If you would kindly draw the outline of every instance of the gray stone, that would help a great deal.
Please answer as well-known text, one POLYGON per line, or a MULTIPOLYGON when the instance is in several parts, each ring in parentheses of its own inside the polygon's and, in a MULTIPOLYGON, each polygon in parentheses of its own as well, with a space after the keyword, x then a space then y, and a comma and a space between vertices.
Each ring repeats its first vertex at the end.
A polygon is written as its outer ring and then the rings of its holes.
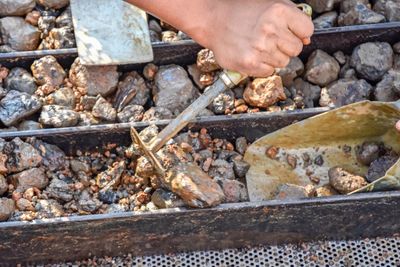
POLYGON ((302 61, 297 57, 292 57, 288 65, 284 68, 276 69, 276 74, 280 76, 282 80, 283 86, 288 87, 292 85, 294 79, 302 74, 304 70, 304 65, 302 61))
POLYGON ((35 0, 4 0, 0 1, 0 17, 11 16, 23 16, 30 12, 35 6, 35 0))
POLYGON ((399 99, 400 89, 400 71, 390 70, 389 72, 385 74, 383 78, 376 86, 374 92, 375 100, 380 101, 384 101, 388 102, 391 101, 395 101, 399 99))
POLYGON ((21 172, 14 175, 10 176, 11 181, 19 192, 23 192, 27 189, 33 187, 35 187, 39 189, 43 189, 48 185, 49 181, 48 177, 47 177, 43 168, 33 168, 21 172))
POLYGON ((375 1, 375 3, 373 7, 373 11, 374 11, 380 14, 385 16, 386 14, 386 3, 389 1, 387 0, 379 0, 375 1))
POLYGON ((155 88, 153 93, 154 97, 154 102, 156 107, 161 107, 169 109, 172 113, 176 115, 180 113, 188 106, 192 103, 197 96, 197 91, 185 70, 181 67, 176 65, 170 65, 168 66, 164 66, 160 68, 155 77, 155 88))
POLYGON ((66 74, 62 66, 58 63, 56 58, 52 56, 46 56, 34 61, 31 67, 31 70, 36 82, 40 85, 48 85, 54 87, 60 86, 63 82, 66 74))
POLYGON ((369 5, 369 0, 342 0, 340 4, 340 10, 342 13, 346 13, 348 12, 358 4, 364 4, 365 6, 369 5))
POLYGON ((209 175, 214 178, 229 179, 235 179, 235 174, 233 168, 233 164, 221 159, 217 159, 212 162, 208 174, 209 175))
POLYGON ((89 164, 83 161, 75 159, 72 159, 70 162, 70 166, 73 172, 77 173, 81 171, 87 173, 89 173, 91 170, 91 168, 89 164))
POLYGON ((43 159, 43 164, 48 170, 53 171, 65 169, 68 165, 66 160, 66 156, 63 150, 61 150, 58 146, 51 144, 49 144, 35 138, 28 141, 32 144, 32 146, 39 151, 40 155, 43 159))
POLYGON ((72 15, 70 6, 64 10, 56 19, 56 24, 57 28, 68 27, 72 29, 73 29, 72 15))
POLYGON ((234 158, 233 163, 233 167, 236 177, 240 178, 244 178, 246 174, 250 167, 250 164, 246 162, 243 160, 235 160, 234 158))
POLYGON ((366 178, 369 182, 373 182, 378 179, 384 176, 387 171, 397 162, 398 158, 398 156, 392 155, 386 155, 379 158, 372 162, 369 168, 367 173, 366 178))
POLYGON ((5 221, 9 219, 14 212, 15 210, 15 204, 13 200, 12 199, 4 198, 0 198, 0 221, 5 221))
POLYGON ((395 43, 392 47, 393 49, 393 50, 396 54, 400 54, 400 42, 395 43))
POLYGON ((2 38, 3 43, 10 46, 13 50, 22 51, 36 50, 39 44, 40 40, 40 33, 38 29, 25 21, 23 18, 17 17, 5 17, 0 19, 0 31, 2 38))
POLYGON ((291 89, 294 93, 295 97, 297 95, 302 97, 305 107, 310 108, 311 108, 315 107, 319 100, 321 92, 321 88, 318 86, 307 82, 300 78, 297 78, 294 82, 291 88, 291 89))
POLYGON ((91 111, 97 100, 97 97, 95 96, 88 96, 86 95, 82 97, 81 100, 80 104, 83 105, 83 109, 87 111, 91 111))
POLYGON ((150 97, 150 90, 147 86, 143 78, 136 72, 131 72, 126 74, 122 81, 119 82, 114 102, 114 106, 119 113, 122 109, 128 105, 137 105, 144 106, 150 97))
POLYGON ((101 123, 101 121, 95 117, 93 115, 91 112, 83 111, 85 112, 79 112, 79 121, 78 125, 80 126, 84 126, 97 125, 101 123))
POLYGON ((339 64, 335 59, 325 52, 321 50, 317 50, 312 53, 307 62, 306 66, 305 79, 308 81, 317 85, 324 86, 337 79, 339 74, 340 68, 339 64))
POLYGON ((400 70, 400 54, 396 54, 394 57, 393 69, 398 70, 400 70))
MULTIPOLYGON (((235 108, 234 103, 235 99, 233 91, 230 89, 226 89, 223 93, 219 94, 216 98, 214 98, 210 106, 208 107, 216 114, 226 114, 228 110, 229 111, 231 111, 235 108)), ((205 92, 207 92, 207 90, 211 87, 205 88, 205 92)))
POLYGON ((42 199, 40 199, 35 206, 35 208, 38 212, 38 217, 41 218, 51 218, 60 217, 64 215, 64 211, 62 206, 55 200, 51 199, 46 200, 42 199))
POLYGON ((49 37, 45 40, 50 43, 51 47, 51 49, 55 49, 72 48, 76 47, 76 43, 74 34, 73 29, 68 26, 67 27, 55 28, 53 28, 49 33, 49 37))
POLYGON ((43 16, 39 17, 38 23, 38 27, 39 29, 42 33, 42 37, 48 36, 50 31, 56 26, 56 17, 51 15, 41 15, 43 16))
POLYGON ((116 120, 117 114, 116 110, 112 107, 113 106, 102 97, 98 97, 98 98, 92 110, 92 114, 97 118, 106 121, 110 122, 114 122, 116 120))
POLYGON ((33 94, 36 90, 37 86, 31 74, 26 70, 22 68, 18 67, 11 69, 9 73, 4 82, 5 87, 8 91, 13 90, 24 92, 29 94, 33 94))
POLYGON ((313 20, 313 22, 315 29, 321 29, 335 27, 337 24, 338 15, 336 11, 332 11, 330 12, 324 13, 313 20))
POLYGON ((340 14, 338 18, 338 25, 341 26, 355 25, 380 23, 385 21, 385 17, 384 16, 373 11, 363 4, 356 4, 349 12, 340 14))
POLYGON ((41 107, 41 103, 39 99, 35 96, 30 95, 26 93, 18 92, 20 91, 11 90, 7 94, 0 102, 0 120, 7 126, 11 126, 17 124, 21 120, 37 112, 41 107))
POLYGON ((41 163, 43 159, 38 150, 35 149, 31 144, 24 142, 19 138, 14 138, 13 140, 5 144, 4 150, 8 157, 7 164, 7 172, 12 173, 20 172, 24 170, 36 167, 41 163))
POLYGON ((169 109, 162 107, 151 107, 150 109, 145 112, 142 120, 145 121, 153 121, 162 120, 171 119, 174 117, 172 113, 169 109))
POLYGON ((178 196, 171 192, 163 189, 157 189, 152 195, 151 200, 157 207, 162 208, 172 208, 183 207, 184 203, 178 196))
POLYGON ((48 8, 53 9, 60 9, 68 5, 69 4, 69 0, 36 0, 37 3, 48 8))
POLYGON ((319 102, 321 107, 325 107, 329 106, 334 107, 338 107, 357 102, 369 99, 373 91, 373 87, 364 80, 355 80, 341 79, 322 89, 321 93, 321 97, 319 102))
POLYGON ((196 64, 192 64, 187 66, 188 72, 198 88, 203 89, 205 88, 205 85, 200 82, 200 76, 202 73, 199 68, 198 68, 196 64))
POLYGON ((351 59, 351 65, 356 71, 359 76, 367 80, 373 81, 377 81, 381 79, 386 72, 392 67, 393 63, 393 51, 390 44, 382 42, 369 42, 360 45, 356 47, 353 51, 351 59))
POLYGON ((236 151, 242 155, 246 152, 248 144, 247 145, 247 141, 245 137, 238 137, 240 138, 236 138, 235 143, 235 147, 236 151))
POLYGON ((305 187, 300 186, 292 184, 282 184, 282 185, 278 187, 277 192, 275 198, 281 200, 301 199, 310 197, 309 193, 306 189, 305 187))
POLYGON ((97 199, 90 196, 89 192, 85 190, 85 191, 82 192, 79 199, 79 206, 83 211, 90 212, 90 213, 94 212, 98 209, 99 209, 102 204, 102 202, 97 199))
POLYGON ((238 181, 234 180, 224 179, 218 179, 217 181, 218 183, 221 187, 224 193, 225 197, 225 202, 230 203, 236 203, 246 201, 248 201, 248 196, 246 186, 242 183, 238 181))
POLYGON ((74 195, 72 190, 69 184, 62 180, 56 178, 56 179, 53 178, 50 183, 50 184, 46 189, 44 192, 50 197, 53 198, 66 202, 68 202, 72 200, 74 195))
POLYGON ((7 192, 8 190, 8 185, 7 181, 4 176, 0 174, 0 196, 7 192))
POLYGON ((77 125, 79 120, 79 113, 67 108, 63 106, 55 105, 45 105, 47 106, 43 106, 42 111, 39 118, 39 122, 45 126, 48 127, 53 127, 58 128, 65 127, 69 127, 77 125))
POLYGON ((17 50, 12 49, 11 46, 7 45, 0 45, 0 53, 7 53, 14 52, 17 50))
POLYGON ((96 96, 98 95, 107 96, 115 92, 118 82, 119 75, 117 71, 117 66, 83 66, 81 63, 79 58, 77 58, 72 65, 70 69, 69 76, 70 80, 75 86, 84 88, 87 90, 87 94, 91 96, 96 96))
POLYGON ((333 54, 334 58, 338 61, 340 65, 344 65, 348 61, 348 57, 341 51, 338 51, 333 54))
POLYGON ((135 122, 143 120, 144 110, 143 106, 139 105, 129 105, 125 107, 124 107, 122 111, 117 114, 117 118, 119 122, 135 122))
POLYGON ((112 204, 108 206, 105 212, 106 213, 121 213, 125 212, 129 210, 129 207, 127 205, 117 204, 112 204))
POLYGON ((19 131, 33 130, 37 130, 42 129, 42 128, 41 124, 35 121, 29 120, 24 120, 17 127, 19 131))
POLYGON ((49 96, 52 100, 52 104, 63 106, 68 108, 73 109, 75 108, 75 97, 74 92, 71 88, 67 87, 63 87, 50 94, 49 96))
POLYGON ((386 15, 385 15, 388 21, 392 22, 396 21, 400 21, 400 1, 387 1, 385 7, 386 15))

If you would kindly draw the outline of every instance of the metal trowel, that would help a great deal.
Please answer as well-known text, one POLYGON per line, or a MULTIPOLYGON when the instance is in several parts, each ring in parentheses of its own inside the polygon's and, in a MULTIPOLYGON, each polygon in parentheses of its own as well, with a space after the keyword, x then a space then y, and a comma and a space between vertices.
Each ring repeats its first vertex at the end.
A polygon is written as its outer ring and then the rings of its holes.
MULTIPOLYGON (((365 177, 368 168, 360 164, 356 158, 356 146, 360 146, 364 141, 380 141, 389 146, 396 152, 400 153, 400 135, 396 130, 394 126, 400 118, 400 102, 378 102, 365 101, 348 105, 308 119, 299 122, 267 135, 259 139, 248 148, 243 159, 251 165, 246 177, 250 200, 257 201, 272 199, 277 190, 279 185, 286 183, 301 185, 310 184, 310 176, 318 177, 321 185, 328 183, 328 171, 331 167, 340 166, 354 173, 365 177)), ((370 191, 379 191, 400 189, 400 161, 397 161, 386 173, 383 177, 352 193, 370 191)))
POLYGON ((83 65, 116 65, 142 63, 153 61, 153 54, 147 21, 147 14, 142 10, 121 0, 71 0, 70 2, 77 46, 79 56, 83 65))

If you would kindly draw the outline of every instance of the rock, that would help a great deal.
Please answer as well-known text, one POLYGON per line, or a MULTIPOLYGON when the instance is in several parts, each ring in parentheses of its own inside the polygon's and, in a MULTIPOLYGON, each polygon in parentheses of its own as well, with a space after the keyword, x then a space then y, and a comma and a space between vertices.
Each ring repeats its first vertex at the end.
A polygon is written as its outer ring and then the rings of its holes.
POLYGON ((164 42, 172 42, 179 41, 179 39, 176 32, 174 31, 163 31, 161 34, 161 41, 164 42))
POLYGON ((394 52, 394 53, 399 54, 400 54, 400 42, 395 43, 392 47, 392 48, 394 52))
POLYGON ((180 197, 186 205, 196 208, 200 208, 213 207, 220 204, 225 199, 224 193, 218 183, 200 169, 197 165, 188 163, 185 164, 179 163, 166 174, 163 178, 163 182, 167 187, 171 191, 180 197))
POLYGON ((219 179, 217 182, 221 187, 224 193, 225 197, 225 202, 230 203, 236 203, 241 202, 248 201, 248 196, 246 186, 242 183, 238 181, 234 180, 224 179, 219 179))
POLYGON ((171 65, 167 66, 161 66, 155 77, 155 88, 153 93, 154 97, 154 102, 156 107, 161 107, 169 109, 173 114, 177 114, 181 112, 194 101, 197 96, 197 91, 185 70, 181 67, 176 65, 171 65))
POLYGON ((340 65, 343 65, 347 63, 348 59, 346 55, 341 51, 340 50, 336 52, 333 55, 336 60, 337 60, 340 65))
POLYGON ((48 185, 49 181, 48 177, 47 177, 43 168, 33 168, 21 172, 11 176, 10 178, 12 182, 16 188, 19 192, 23 192, 27 189, 31 187, 35 187, 39 189, 43 189, 48 185))
POLYGON ((85 112, 79 112, 79 116, 80 116, 78 125, 80 126, 84 126, 97 125, 101 123, 101 121, 92 115, 92 113, 83 111, 85 112))
POLYGON ((89 173, 91 170, 91 168, 89 164, 83 161, 75 159, 72 159, 70 162, 70 166, 73 172, 77 173, 83 171, 81 172, 89 173))
POLYGON ((112 204, 108 206, 105 212, 106 213, 122 213, 128 211, 129 209, 128 205, 114 204, 112 204))
POLYGON ((303 73, 304 69, 304 65, 301 60, 297 57, 293 57, 285 68, 276 69, 276 74, 280 76, 282 80, 283 86, 288 87, 292 85, 294 79, 303 73))
POLYGON ((143 70, 143 75, 147 80, 152 81, 154 80, 155 76, 158 71, 158 67, 155 64, 151 63, 147 63, 143 70))
POLYGON ((330 12, 324 13, 313 20, 314 28, 317 29, 331 28, 336 26, 337 24, 338 15, 336 11, 332 11, 330 12))
POLYGON ((107 186, 110 182, 113 183, 113 186, 117 186, 119 184, 122 173, 126 170, 126 165, 124 161, 121 161, 116 164, 113 164, 116 166, 111 166, 105 171, 98 174, 96 178, 96 184, 101 188, 103 188, 107 186))
POLYGON ((355 80, 341 79, 322 89, 321 94, 320 103, 319 101, 321 107, 331 106, 338 107, 357 102, 365 100, 368 100, 372 92, 373 87, 364 80, 355 80))
MULTIPOLYGON (((234 105, 235 97, 233 92, 231 89, 227 89, 222 93, 220 94, 215 98, 214 99, 209 107, 215 114, 226 114, 233 110, 235 106, 234 105)), ((207 90, 211 87, 205 88, 205 92, 207 92, 207 90)))
POLYGON ((40 85, 48 85, 54 87, 60 86, 63 82, 66 75, 65 71, 62 67, 57 61, 55 57, 51 56, 46 56, 34 61, 31 67, 31 70, 36 82, 40 85))
POLYGON ((192 64, 187 66, 188 72, 198 88, 203 89, 206 87, 203 83, 200 82, 200 78, 202 73, 199 68, 198 68, 196 64, 192 64))
POLYGON ((116 192, 112 190, 108 190, 104 191, 100 191, 98 194, 98 196, 99 200, 106 204, 111 204, 116 203, 118 202, 120 198, 116 192))
POLYGON ((149 29, 160 34, 162 33, 162 29, 160 25, 156 20, 152 19, 151 19, 148 24, 149 24, 149 29))
POLYGON ((0 31, 2 38, 3 43, 10 46, 13 50, 22 51, 36 50, 39 44, 40 40, 40 33, 37 28, 33 26, 26 22, 23 18, 17 17, 5 17, 0 19, 0 31))
POLYGON ((9 219, 15 210, 15 204, 13 200, 12 199, 4 198, 0 198, 0 221, 5 221, 9 219))
POLYGON ((47 127, 53 127, 58 128, 75 126, 78 122, 80 117, 78 112, 76 112, 63 106, 55 105, 47 105, 42 107, 42 111, 39 118, 40 123, 47 127))
POLYGON ((364 142, 358 150, 356 150, 356 155, 358 162, 366 166, 368 166, 379 157, 380 153, 380 147, 378 143, 376 142, 364 142))
POLYGON ((368 182, 373 182, 378 179, 384 176, 386 172, 387 171, 397 162, 398 158, 398 156, 392 155, 385 155, 373 161, 370 166, 367 173, 366 178, 368 182))
POLYGON ((143 120, 144 110, 143 106, 139 105, 128 105, 120 112, 117 115, 117 117, 118 121, 123 123, 126 122, 135 122, 143 120))
POLYGON ((137 72, 134 71, 127 74, 123 79, 123 80, 118 83, 118 87, 114 101, 114 106, 118 112, 128 105, 137 105, 144 106, 150 98, 150 90, 147 86, 144 80, 137 72))
POLYGON ((12 50, 11 46, 7 45, 0 45, 0 53, 9 53, 17 51, 13 49, 12 50))
POLYGON ((400 71, 390 70, 389 72, 385 74, 383 78, 376 86, 374 92, 375 100, 380 101, 390 102, 391 101, 395 101, 399 99, 400 87, 400 71))
POLYGON ((86 95, 82 97, 81 100, 80 104, 82 105, 84 110, 89 111, 91 111, 93 108, 97 100, 97 97, 93 96, 88 96, 86 95))
POLYGON ((11 126, 17 124, 21 120, 37 112, 41 107, 41 103, 39 99, 35 96, 30 95, 26 93, 18 92, 20 91, 11 90, 7 94, 0 102, 0 120, 7 126, 11 126))
POLYGON ((318 49, 312 53, 307 62, 306 67, 306 71, 304 76, 306 80, 317 85, 321 86, 325 86, 331 82, 336 80, 338 78, 340 67, 338 63, 335 59, 325 52, 318 49))
POLYGON ((335 190, 335 189, 328 184, 326 185, 324 185, 318 188, 316 188, 315 193, 316 197, 327 197, 340 194, 335 190))
POLYGON ((0 174, 0 196, 7 192, 8 190, 8 185, 7 181, 4 176, 0 174))
POLYGON ((56 24, 57 28, 67 27, 71 29, 73 29, 72 15, 70 6, 67 6, 69 7, 65 9, 65 11, 60 14, 61 15, 56 18, 56 24))
POLYGON ((151 125, 142 130, 139 134, 140 137, 143 142, 146 143, 150 142, 151 140, 152 139, 158 135, 159 131, 157 126, 153 124, 151 124, 151 125))
POLYGON ((37 202, 37 203, 35 207, 39 214, 38 214, 40 218, 50 218, 61 217, 64 215, 64 211, 62 207, 56 200, 50 199, 46 200, 42 199, 37 202))
POLYGON ((98 97, 98 98, 92 110, 92 112, 93 116, 102 120, 110 122, 114 122, 116 120, 117 114, 116 110, 112 107, 113 106, 102 97, 98 97))
POLYGON ((302 97, 305 105, 305 107, 310 108, 316 107, 320 97, 321 92, 321 88, 319 86, 315 85, 312 84, 305 81, 301 78, 296 78, 290 90, 294 92, 294 95, 298 95, 302 97))
POLYGON ((28 141, 32 144, 32 146, 39 151, 41 157, 42 157, 44 166, 51 171, 61 170, 67 167, 68 167, 66 159, 66 156, 63 150, 61 150, 58 146, 51 144, 49 144, 35 138, 28 141))
POLYGON ((247 148, 248 144, 247 146, 247 141, 245 137, 238 137, 240 138, 236 138, 235 143, 235 145, 236 151, 242 155, 246 152, 247 148))
POLYGON ((298 199, 311 197, 310 196, 309 191, 304 187, 292 184, 282 184, 282 185, 278 187, 277 192, 275 196, 275 199, 284 200, 298 199))
POLYGON ((11 16, 23 16, 31 11, 35 6, 35 1, 33 0, 3 0, 1 1, 0 2, 0 17, 11 16))
POLYGON ((172 113, 169 109, 161 107, 152 107, 144 113, 142 121, 147 121, 149 122, 152 121, 164 120, 171 119, 174 117, 172 113))
POLYGON ((211 166, 207 174, 216 179, 218 177, 222 179, 235 179, 235 174, 233 168, 233 164, 221 159, 216 159, 218 160, 214 160, 211 164, 211 166))
POLYGON ((236 177, 240 178, 244 178, 246 174, 250 167, 250 164, 249 164, 243 160, 233 160, 233 166, 234 172, 236 176, 236 177))
POLYGON ((250 83, 247 86, 244 92, 243 97, 247 104, 257 107, 262 108, 266 108, 282 100, 286 100, 286 96, 284 92, 282 81, 280 77, 275 75, 267 78, 259 78, 255 79, 250 83))
POLYGON ((48 36, 50 31, 56 26, 56 17, 51 15, 41 15, 43 16, 39 17, 38 23, 38 27, 39 29, 42 33, 42 37, 48 36))
POLYGON ((49 99, 51 99, 51 103, 56 105, 63 106, 72 109, 76 108, 75 107, 75 97, 74 92, 71 88, 67 87, 62 87, 51 94, 49 95, 49 99))
POLYGON ((4 148, 4 153, 8 156, 7 163, 7 168, 9 173, 13 173, 22 171, 27 169, 36 167, 42 162, 42 158, 37 150, 31 145, 25 142, 18 138, 14 138, 13 140, 7 143, 4 148))
POLYGON ((328 0, 324 1, 316 0, 306 0, 306 3, 310 5, 315 12, 320 13, 333 10, 335 4, 340 2, 340 0, 328 0))
POLYGON ((393 69, 398 70, 400 70, 400 54, 396 54, 394 57, 394 60, 393 69))
POLYGON ((67 27, 55 28, 51 29, 50 33, 49 31, 49 37, 45 40, 51 44, 51 49, 55 49, 72 48, 76 47, 76 43, 74 34, 73 29, 68 26, 67 27))
POLYGON ((388 21, 392 22, 396 21, 400 21, 400 5, 399 7, 400 2, 398 1, 387 1, 385 5, 385 15, 388 21))
POLYGON ((17 127, 19 131, 37 130, 42 129, 41 124, 35 121, 29 120, 24 120, 17 127))
POLYGON ((208 49, 203 49, 198 53, 197 58, 197 67, 203 72, 210 72, 215 71, 221 69, 221 68, 216 61, 213 51, 212 51, 208 49))
POLYGON ((363 187, 367 185, 367 182, 364 177, 353 174, 340 167, 334 167, 330 169, 329 169, 328 173, 329 177, 329 182, 332 187, 339 192, 343 194, 347 194, 363 187))
POLYGON ((22 68, 18 67, 11 69, 4 83, 5 86, 8 91, 13 90, 14 90, 30 94, 32 95, 36 90, 37 86, 32 76, 29 72, 22 68))
POLYGON ((18 210, 23 211, 36 211, 32 204, 32 202, 24 198, 21 198, 16 201, 16 206, 18 210))
POLYGON ((390 44, 382 42, 370 42, 359 45, 353 51, 351 59, 351 65, 357 72, 359 76, 367 80, 373 81, 377 81, 381 79, 386 72, 392 67, 393 63, 393 51, 390 44))
POLYGON ((370 5, 369 4, 369 0, 344 0, 340 2, 340 10, 342 13, 346 13, 348 12, 358 4, 362 4, 366 6, 370 5))
POLYGON ((88 212, 92 213, 99 209, 102 204, 102 202, 97 199, 90 196, 89 192, 85 190, 81 193, 78 204, 79 204, 80 209, 86 212, 88 212))
POLYGON ((160 188, 155 191, 152 195, 151 200, 157 207, 162 208, 174 208, 183 207, 184 203, 178 196, 171 192, 160 188))
POLYGON ((351 8, 349 12, 340 14, 338 18, 338 25, 341 26, 357 25, 366 24, 371 24, 380 23, 385 21, 385 17, 384 16, 373 11, 363 4, 358 4, 351 8))
POLYGON ((81 63, 79 58, 77 58, 72 65, 70 69, 69 76, 71 83, 77 87, 81 87, 86 89, 88 95, 92 96, 96 96, 99 94, 103 96, 107 96, 115 92, 118 82, 119 75, 117 71, 117 66, 83 66, 81 63))
POLYGON ((65 181, 58 179, 52 179, 49 186, 48 186, 44 192, 50 197, 53 198, 66 202, 72 201, 73 197, 73 191, 70 185, 65 182, 65 181))
POLYGON ((37 3, 45 7, 52 9, 60 9, 68 5, 69 4, 69 0, 36 0, 37 3))

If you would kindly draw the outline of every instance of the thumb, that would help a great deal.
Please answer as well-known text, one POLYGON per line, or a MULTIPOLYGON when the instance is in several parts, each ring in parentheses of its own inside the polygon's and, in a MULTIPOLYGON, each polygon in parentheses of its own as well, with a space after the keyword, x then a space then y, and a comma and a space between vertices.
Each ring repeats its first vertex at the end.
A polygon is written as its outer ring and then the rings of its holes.
POLYGON ((400 120, 398 121, 397 122, 395 126, 396 130, 400 133, 400 120))

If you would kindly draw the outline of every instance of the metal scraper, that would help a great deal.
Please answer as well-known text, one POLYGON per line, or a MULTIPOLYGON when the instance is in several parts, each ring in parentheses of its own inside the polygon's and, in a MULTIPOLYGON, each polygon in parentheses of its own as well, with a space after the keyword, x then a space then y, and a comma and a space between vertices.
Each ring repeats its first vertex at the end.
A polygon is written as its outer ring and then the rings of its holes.
POLYGON ((147 14, 142 10, 121 0, 72 0, 70 1, 78 53, 83 65, 112 65, 131 64, 149 62, 153 60, 153 54, 147 21, 147 14))

